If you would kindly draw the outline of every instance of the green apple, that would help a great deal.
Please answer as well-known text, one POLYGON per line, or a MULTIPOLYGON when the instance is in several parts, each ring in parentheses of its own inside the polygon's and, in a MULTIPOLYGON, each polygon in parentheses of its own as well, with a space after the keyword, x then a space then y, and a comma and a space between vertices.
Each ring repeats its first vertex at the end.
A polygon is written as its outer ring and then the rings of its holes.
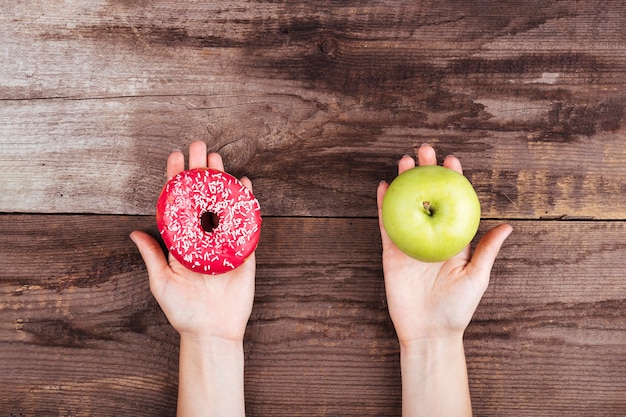
POLYGON ((418 260, 426 262, 440 262, 450 258, 462 251, 471 241, 477 232, 480 220, 480 203, 475 191, 468 179, 454 170, 435 165, 427 165, 413 168, 402 173, 389 185, 382 204, 382 217, 384 228, 395 245, 406 254, 418 260))

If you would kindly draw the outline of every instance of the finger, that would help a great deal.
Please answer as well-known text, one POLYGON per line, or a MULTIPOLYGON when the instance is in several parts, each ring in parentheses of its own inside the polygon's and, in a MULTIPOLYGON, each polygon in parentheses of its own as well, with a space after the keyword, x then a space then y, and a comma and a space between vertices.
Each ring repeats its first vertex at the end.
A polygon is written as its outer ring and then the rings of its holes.
POLYGON ((418 151, 418 159, 419 165, 436 165, 437 162, 436 157, 436 153, 433 147, 427 144, 423 144, 418 151))
POLYGON ((205 143, 201 141, 195 141, 190 145, 189 152, 189 168, 192 169, 198 168, 202 168, 207 166, 207 148, 205 143))
POLYGON ((177 174, 184 170, 184 154, 180 151, 176 150, 169 154, 167 161, 166 172, 168 180, 177 174))
POLYGON ((251 191, 252 191, 252 183, 250 179, 247 177, 245 176, 240 179, 240 182, 245 186, 251 191))
POLYGON ((462 168, 461 162, 454 156, 450 155, 445 158, 445 159, 443 163, 443 166, 456 171, 462 174, 463 173, 462 168))
POLYGON ((216 170, 224 171, 224 167, 222 158, 220 154, 216 153, 210 153, 207 158, 209 168, 218 169, 216 170))
POLYGON ((489 276, 495 260, 503 243, 513 230, 511 226, 507 224, 502 224, 488 231, 481 239, 477 245, 469 265, 474 275, 483 279, 489 280, 489 276))
POLYGON ((157 291, 163 284, 167 276, 166 271, 170 268, 164 254, 158 242, 147 233, 140 231, 133 231, 130 236, 131 240, 135 243, 146 265, 150 282, 150 286, 153 292, 157 291))
POLYGON ((398 163, 398 174, 400 174, 406 171, 415 167, 415 160, 410 156, 406 155, 402 157, 398 163))

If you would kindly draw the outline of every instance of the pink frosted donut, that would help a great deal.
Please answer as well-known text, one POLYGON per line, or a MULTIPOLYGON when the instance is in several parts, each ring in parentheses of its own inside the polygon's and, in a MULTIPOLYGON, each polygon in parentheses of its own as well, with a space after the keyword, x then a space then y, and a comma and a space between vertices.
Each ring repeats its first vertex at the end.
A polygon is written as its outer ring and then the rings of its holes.
POLYGON ((254 252, 260 237, 261 220, 259 204, 250 190, 230 174, 210 168, 199 168, 181 172, 166 183, 157 201, 157 224, 164 242, 172 255, 182 264, 191 270, 205 274, 220 274, 237 268, 254 252))

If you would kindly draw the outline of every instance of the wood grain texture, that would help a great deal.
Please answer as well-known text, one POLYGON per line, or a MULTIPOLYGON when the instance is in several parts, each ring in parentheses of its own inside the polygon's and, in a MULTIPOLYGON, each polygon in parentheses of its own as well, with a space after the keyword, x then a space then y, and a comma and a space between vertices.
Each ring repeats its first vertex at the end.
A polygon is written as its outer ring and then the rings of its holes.
POLYGON ((253 178, 265 215, 374 217, 377 182, 394 178, 395 161, 425 142, 434 143, 442 156, 451 152, 461 158, 480 195, 485 218, 560 218, 625 219, 626 101, 626 5, 621 1, 529 1, 517 3, 488 0, 476 2, 451 1, 327 2, 133 2, 109 0, 71 1, 60 6, 45 1, 4 5, 0 14, 0 167, 0 212, 153 214, 155 198, 162 185, 165 156, 174 148, 186 149, 191 140, 202 139, 224 155, 229 171, 253 178))
MULTIPOLYGON (((178 339, 150 294, 144 265, 127 234, 135 228, 154 231, 153 217, 112 216, 4 215, 0 217, 0 402, 0 410, 28 416, 109 415, 173 416, 176 400, 178 339)), ((466 347, 475 415, 485 416, 623 416, 626 411, 626 300, 626 266, 614 260, 624 253, 625 222, 559 221, 514 221, 514 230, 496 262, 490 285, 466 334, 466 347)), ((400 416, 400 379, 397 341, 387 312, 380 260, 380 241, 376 219, 302 218, 266 218, 257 257, 258 265, 255 301, 245 340, 247 409, 250 416, 400 416)), ((479 235, 498 222, 483 222, 479 235)))
POLYGON ((175 414, 179 339, 149 292, 145 266, 127 234, 137 227, 155 232, 154 203, 163 184, 166 155, 199 139, 223 155, 228 172, 251 177, 265 220, 258 261, 255 305, 245 338, 247 411, 249 416, 400 416, 400 374, 397 341, 387 311, 380 261, 375 194, 378 182, 396 177, 396 160, 427 142, 436 146, 440 160, 448 153, 459 157, 481 200, 484 221, 479 234, 505 219, 515 226, 495 265, 490 285, 465 336, 475 416, 623 417, 626 413, 626 267, 622 261, 626 222, 626 4, 621 0, 435 1, 224 1, 37 0, 3 3, 0 9, 0 214, 0 282, 0 416, 170 416, 175 414))

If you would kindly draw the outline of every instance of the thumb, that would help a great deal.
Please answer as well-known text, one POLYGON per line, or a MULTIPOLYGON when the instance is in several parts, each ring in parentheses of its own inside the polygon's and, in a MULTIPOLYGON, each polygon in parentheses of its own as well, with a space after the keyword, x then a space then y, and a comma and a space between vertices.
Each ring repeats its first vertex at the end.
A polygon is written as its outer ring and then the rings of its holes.
POLYGON ((130 235, 131 240, 133 241, 139 250, 147 268, 151 286, 153 293, 158 280, 159 281, 164 280, 166 275, 164 273, 169 267, 167 260, 158 242, 153 237, 146 233, 141 231, 133 231, 130 235))
POLYGON ((513 230, 511 226, 507 224, 502 224, 488 231, 481 239, 477 245, 469 265, 477 277, 484 277, 488 280, 492 268, 496 258, 503 243, 513 230))
POLYGON ((389 247, 392 243, 384 227, 384 224, 382 218, 382 206, 386 192, 389 186, 385 181, 381 181, 378 186, 377 191, 377 198, 378 220, 381 237, 383 247, 389 247))

